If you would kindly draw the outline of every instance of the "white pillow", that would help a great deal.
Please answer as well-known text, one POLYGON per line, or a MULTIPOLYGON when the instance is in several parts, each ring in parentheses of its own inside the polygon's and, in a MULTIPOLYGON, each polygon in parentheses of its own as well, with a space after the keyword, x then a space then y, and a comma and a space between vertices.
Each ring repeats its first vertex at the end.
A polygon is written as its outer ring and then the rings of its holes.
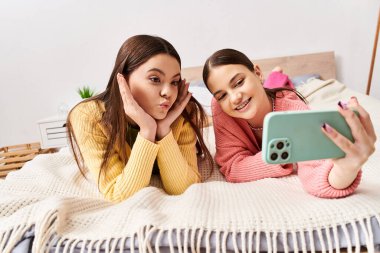
POLYGON ((205 144, 209 150, 211 155, 214 157, 216 152, 215 137, 214 130, 213 126, 208 126, 210 127, 205 127, 203 131, 204 135, 203 137, 204 137, 205 144))
POLYGON ((208 115, 210 116, 212 115, 211 108, 211 102, 213 97, 212 95, 205 86, 191 86, 190 84, 189 91, 194 95, 192 95, 203 107, 208 115))

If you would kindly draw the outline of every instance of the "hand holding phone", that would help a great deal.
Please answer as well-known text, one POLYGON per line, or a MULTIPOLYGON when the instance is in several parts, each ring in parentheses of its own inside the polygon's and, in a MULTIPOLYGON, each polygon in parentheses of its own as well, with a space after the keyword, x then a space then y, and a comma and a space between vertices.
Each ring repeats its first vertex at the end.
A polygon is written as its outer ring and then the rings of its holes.
POLYGON ((328 176, 328 181, 330 185, 336 189, 344 189, 350 186, 357 177, 362 167, 366 162, 367 160, 375 151, 376 134, 369 114, 359 103, 356 97, 351 97, 348 103, 339 101, 339 112, 346 121, 350 128, 355 141, 356 142, 352 142, 343 136, 335 129, 326 124, 324 128, 321 129, 325 135, 345 152, 344 157, 333 159, 333 167, 328 176), (357 111, 357 117, 353 114, 357 111), (354 111, 349 108, 355 108, 354 111))
POLYGON ((316 160, 330 158, 335 158, 344 157, 345 153, 320 130, 324 123, 328 124, 344 136, 353 142, 354 140, 350 128, 345 120, 339 112, 334 110, 324 111, 309 110, 307 111, 290 111, 272 112, 267 115, 264 120, 264 125, 262 147, 263 160, 272 164, 284 164, 310 160, 316 160))

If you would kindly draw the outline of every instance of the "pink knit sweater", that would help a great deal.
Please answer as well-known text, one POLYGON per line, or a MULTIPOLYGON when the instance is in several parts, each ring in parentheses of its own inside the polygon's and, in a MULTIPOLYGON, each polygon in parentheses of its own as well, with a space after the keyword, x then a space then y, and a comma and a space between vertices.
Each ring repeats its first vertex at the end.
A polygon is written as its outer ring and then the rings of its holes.
MULTIPOLYGON (((236 182, 234 183, 253 181, 271 177, 280 177, 290 175, 293 171, 293 165, 289 164, 284 166, 265 163, 262 159, 261 148, 261 144, 256 139, 246 120, 231 117, 224 113, 215 99, 212 102, 213 121, 216 143, 216 151, 215 160, 221 166, 220 170, 228 182, 236 182)), ((298 175, 306 191, 315 196, 327 198, 335 198, 344 197, 353 193, 360 183, 361 175, 361 170, 353 183, 345 189, 336 189, 331 186, 328 181, 328 176, 333 164, 331 160, 318 160, 298 163, 298 175)), ((284 91, 284 96, 275 99, 275 111, 298 110, 307 110, 308 106, 292 92, 284 91)))

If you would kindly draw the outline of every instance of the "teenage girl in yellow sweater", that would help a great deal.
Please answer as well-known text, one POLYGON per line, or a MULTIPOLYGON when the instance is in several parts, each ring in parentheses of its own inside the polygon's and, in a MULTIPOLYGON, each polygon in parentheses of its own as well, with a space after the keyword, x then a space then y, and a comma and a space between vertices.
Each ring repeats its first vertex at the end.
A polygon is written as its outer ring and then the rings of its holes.
POLYGON ((152 174, 159 174, 165 190, 168 194, 181 194, 192 184, 200 182, 200 176, 197 165, 197 154, 207 158, 211 163, 212 159, 203 141, 202 130, 207 118, 201 106, 191 95, 188 91, 189 84, 181 79, 181 61, 179 55, 171 44, 162 38, 145 35, 138 35, 130 38, 122 45, 118 53, 115 64, 106 89, 103 93, 80 103, 73 108, 68 117, 67 123, 72 148, 79 167, 84 175, 86 168, 91 172, 105 198, 114 202, 119 202, 126 199, 149 184, 152 174))

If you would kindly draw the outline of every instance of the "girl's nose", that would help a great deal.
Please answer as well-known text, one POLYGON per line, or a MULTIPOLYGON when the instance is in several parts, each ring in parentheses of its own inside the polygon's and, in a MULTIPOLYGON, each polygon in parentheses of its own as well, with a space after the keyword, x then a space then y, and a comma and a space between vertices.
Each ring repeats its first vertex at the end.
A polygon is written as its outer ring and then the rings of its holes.
POLYGON ((176 89, 173 85, 169 84, 164 84, 160 92, 160 96, 168 99, 173 95, 176 89))
POLYGON ((230 97, 231 97, 231 103, 235 105, 240 104, 242 100, 242 96, 241 92, 236 92, 232 93, 230 97))

